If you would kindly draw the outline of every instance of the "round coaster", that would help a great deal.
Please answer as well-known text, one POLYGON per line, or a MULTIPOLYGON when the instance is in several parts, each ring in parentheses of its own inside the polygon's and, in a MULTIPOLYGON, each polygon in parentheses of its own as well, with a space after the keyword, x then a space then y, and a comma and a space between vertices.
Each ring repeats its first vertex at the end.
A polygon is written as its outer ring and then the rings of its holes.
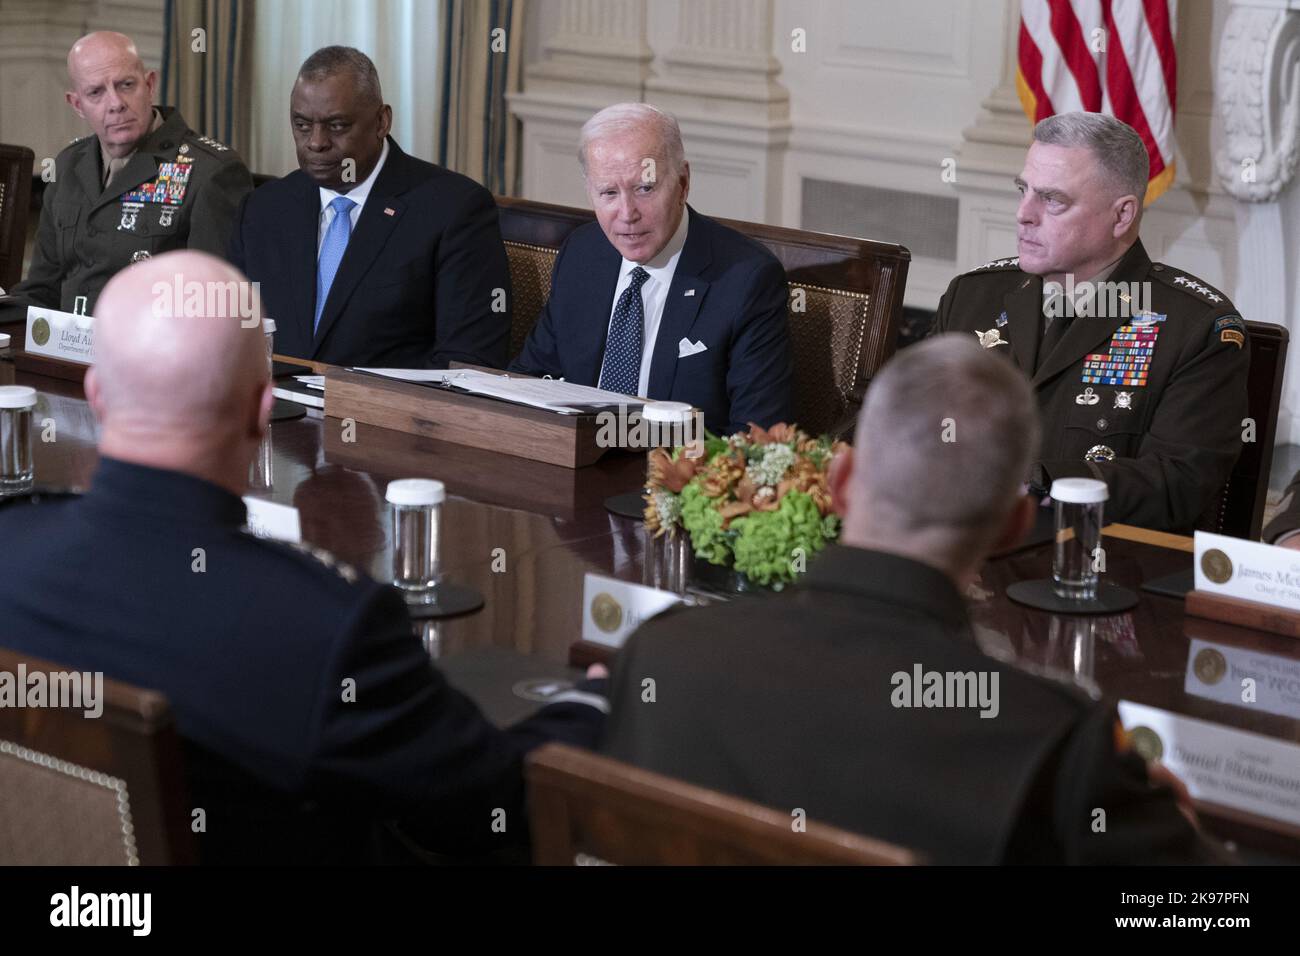
POLYGON ((304 406, 288 400, 277 398, 274 402, 271 412, 270 420, 273 422, 297 420, 306 416, 306 410, 304 406))
POLYGON ((640 491, 618 494, 605 499, 604 506, 609 512, 619 516, 631 519, 643 520, 645 511, 645 501, 640 491))
POLYGON ((481 609, 485 602, 483 595, 475 589, 461 585, 441 582, 434 590, 435 601, 414 603, 408 600, 407 607, 412 619, 448 618, 467 614, 481 609))
POLYGON ((1053 583, 1049 578, 1018 582, 1008 587, 1006 592, 1007 596, 1018 603, 1041 610, 1057 613, 1079 615, 1116 613, 1131 609, 1138 603, 1138 595, 1132 590, 1104 582, 1099 583, 1097 597, 1089 601, 1066 599, 1058 596, 1053 589, 1053 583))

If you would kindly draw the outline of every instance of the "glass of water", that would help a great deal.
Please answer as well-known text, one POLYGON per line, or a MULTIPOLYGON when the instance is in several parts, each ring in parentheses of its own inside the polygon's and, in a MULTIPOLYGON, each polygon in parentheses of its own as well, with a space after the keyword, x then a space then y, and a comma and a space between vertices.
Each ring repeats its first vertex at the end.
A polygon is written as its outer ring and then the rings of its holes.
POLYGON ((274 361, 274 335, 276 331, 276 324, 274 320, 269 318, 263 318, 262 323, 268 369, 273 375, 274 361))
POLYGON ((432 603, 435 599, 434 590, 440 578, 439 561, 440 515, 446 491, 442 482, 428 479, 406 479, 390 482, 385 493, 391 510, 393 527, 393 584, 402 591, 409 603, 432 603))
POLYGON ((1099 553, 1104 504, 1108 497, 1106 482, 1092 479, 1068 478, 1053 481, 1050 492, 1055 507, 1055 538, 1053 564, 1053 589, 1058 596, 1071 600, 1091 600, 1096 599, 1099 579, 1097 557, 1099 553))
POLYGON ((251 493, 263 493, 273 490, 273 463, 274 463, 271 426, 268 424, 267 430, 260 443, 255 456, 250 466, 249 489, 251 493))
POLYGON ((31 490, 34 482, 32 419, 37 397, 35 388, 24 386, 2 386, 0 390, 0 495, 23 493, 31 490))

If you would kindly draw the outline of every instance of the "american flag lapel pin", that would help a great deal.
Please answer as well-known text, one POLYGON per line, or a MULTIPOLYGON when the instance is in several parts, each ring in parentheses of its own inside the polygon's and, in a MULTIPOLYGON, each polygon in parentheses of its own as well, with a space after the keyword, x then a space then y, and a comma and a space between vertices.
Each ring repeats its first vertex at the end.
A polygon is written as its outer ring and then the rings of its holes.
POLYGON ((685 291, 684 296, 687 297, 693 297, 695 294, 695 289, 692 288, 685 291))
POLYGON ((393 216, 396 214, 396 210, 391 207, 385 207, 384 214, 389 216, 393 216))

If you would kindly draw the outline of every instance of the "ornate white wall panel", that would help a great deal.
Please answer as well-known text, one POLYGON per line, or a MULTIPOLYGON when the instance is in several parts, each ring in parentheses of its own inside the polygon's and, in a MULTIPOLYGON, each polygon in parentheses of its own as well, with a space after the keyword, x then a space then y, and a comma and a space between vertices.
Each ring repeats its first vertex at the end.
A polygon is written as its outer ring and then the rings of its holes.
POLYGON ((163 0, 0 0, 0 141, 28 146, 35 151, 38 167, 41 159, 54 156, 72 140, 88 133, 87 127, 63 101, 67 88, 66 57, 72 42, 86 33, 101 29, 117 30, 133 36, 148 67, 157 68, 161 60, 163 24, 163 0))

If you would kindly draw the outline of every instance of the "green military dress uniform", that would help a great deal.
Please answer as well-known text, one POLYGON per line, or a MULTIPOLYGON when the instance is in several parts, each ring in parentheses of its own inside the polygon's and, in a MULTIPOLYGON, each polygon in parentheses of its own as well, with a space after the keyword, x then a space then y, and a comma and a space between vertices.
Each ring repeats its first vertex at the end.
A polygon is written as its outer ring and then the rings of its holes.
POLYGON ((235 151, 190 129, 181 114, 171 107, 156 107, 163 122, 139 143, 135 152, 105 188, 101 148, 97 137, 89 136, 73 142, 56 157, 55 179, 46 186, 32 262, 26 279, 8 291, 15 299, 0 305, 0 322, 24 319, 29 305, 73 311, 76 297, 86 296, 88 313, 92 314, 98 295, 112 276, 131 263, 175 249, 196 249, 223 257, 237 208, 252 186, 250 171, 235 151))
POLYGON ((999 259, 955 278, 941 300, 934 331, 978 333, 982 344, 1017 364, 1030 378, 1038 400, 1043 428, 1041 456, 1028 479, 1036 490, 1045 491, 1056 478, 1097 477, 1110 486, 1105 520, 1176 532, 1190 532, 1228 478, 1242 448, 1247 413, 1248 342, 1244 322, 1227 296, 1185 272, 1151 260, 1138 240, 1115 265, 1107 278, 1118 296, 1100 295, 1089 316, 1082 311, 1045 335, 1043 278, 1020 271, 1017 258, 999 259))

